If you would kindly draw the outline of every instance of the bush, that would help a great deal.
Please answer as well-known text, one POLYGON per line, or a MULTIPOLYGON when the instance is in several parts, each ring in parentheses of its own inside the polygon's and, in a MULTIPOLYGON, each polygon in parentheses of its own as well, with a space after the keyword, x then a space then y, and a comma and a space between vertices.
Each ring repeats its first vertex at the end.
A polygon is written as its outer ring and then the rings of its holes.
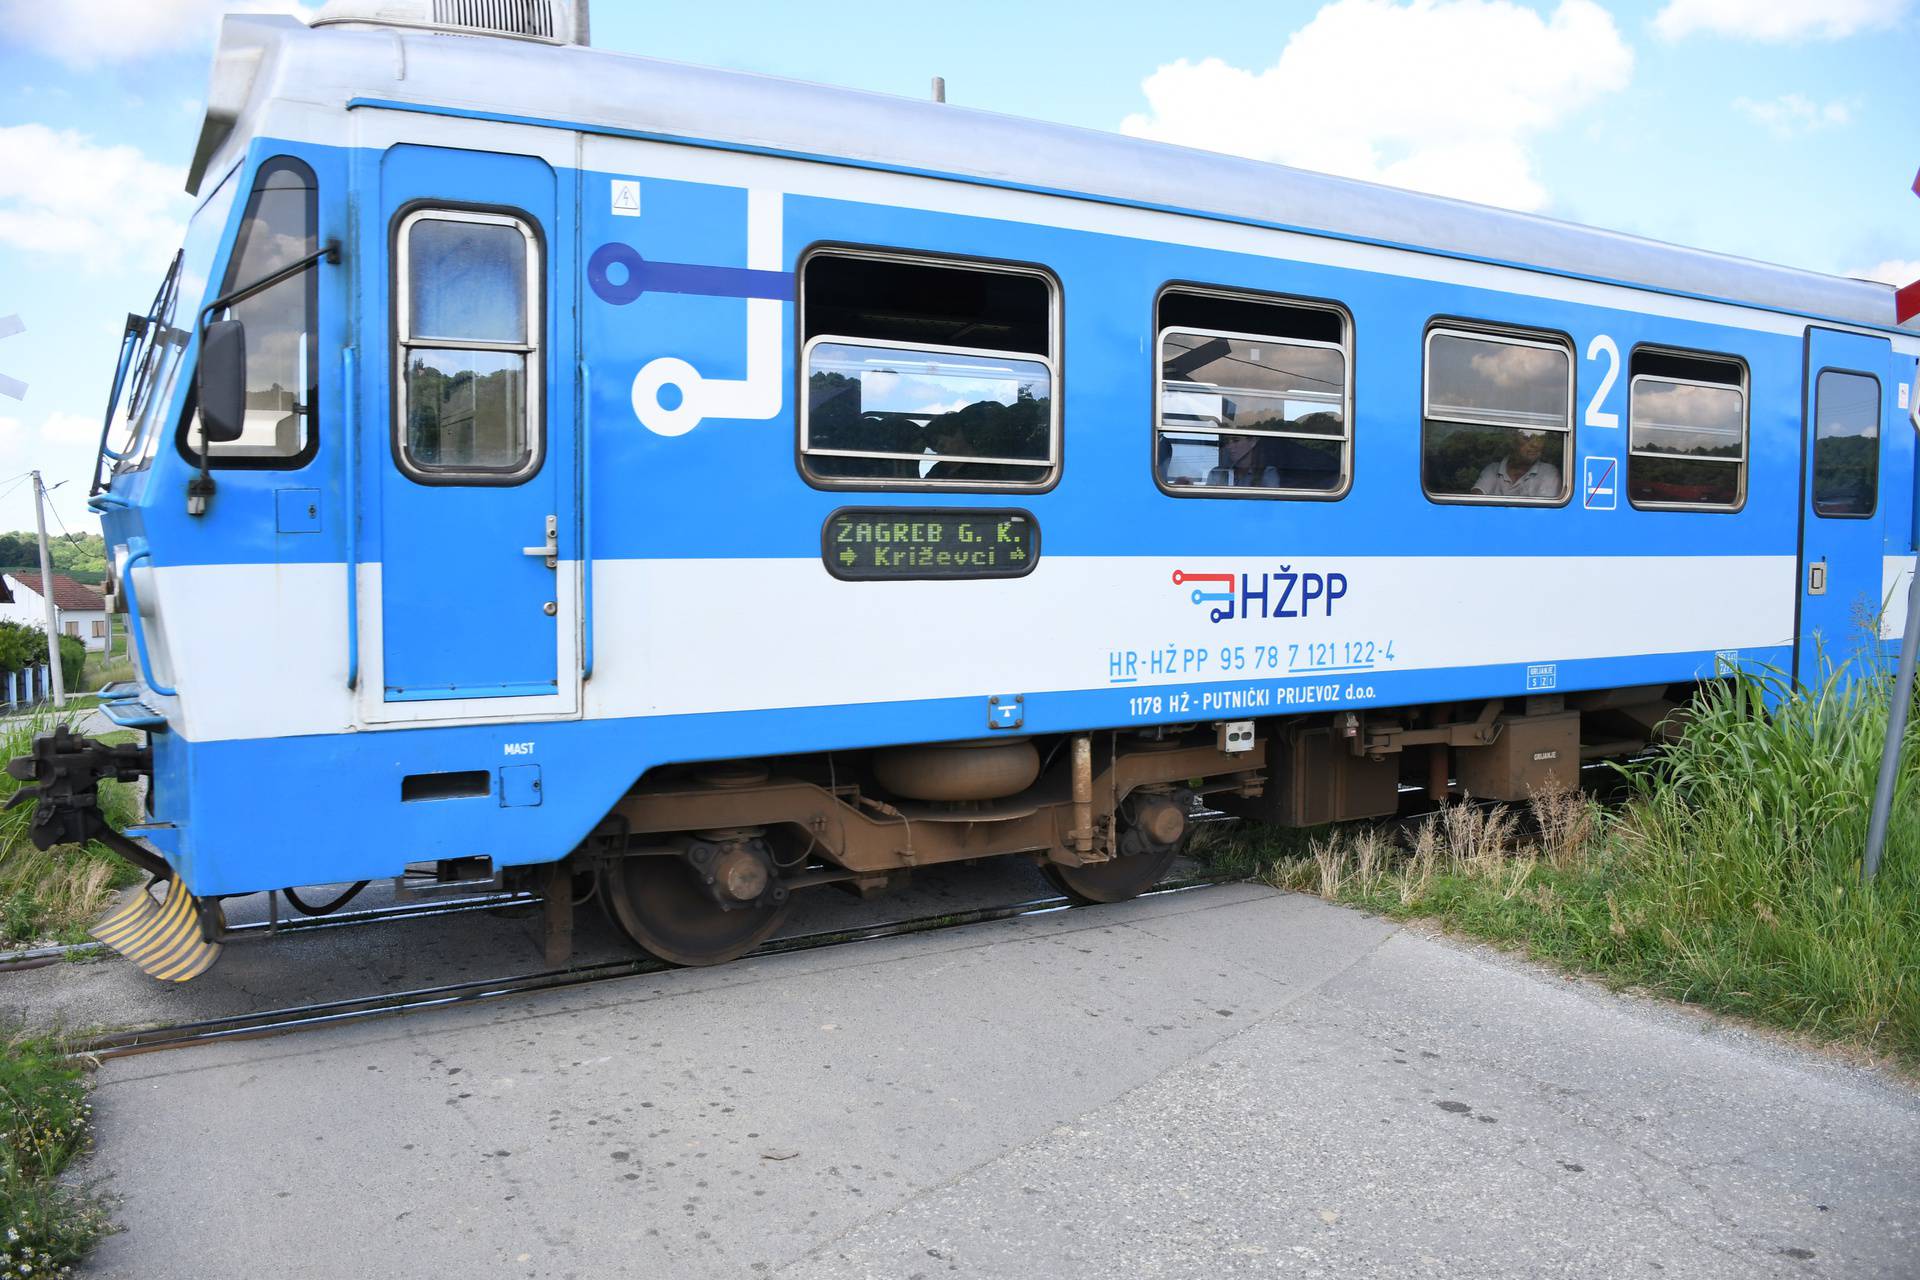
POLYGON ((17 672, 39 664, 45 660, 47 652, 44 631, 18 622, 0 620, 0 671, 17 672))
MULTIPOLYGON (((44 629, 12 621, 0 621, 0 672, 18 672, 44 664, 49 660, 44 629)), ((84 642, 76 637, 63 635, 59 637, 64 689, 69 693, 80 691, 87 655, 84 642)))
POLYGON ((69 694, 78 692, 82 687, 83 673, 88 655, 84 642, 76 637, 63 635, 59 637, 64 691, 69 694))

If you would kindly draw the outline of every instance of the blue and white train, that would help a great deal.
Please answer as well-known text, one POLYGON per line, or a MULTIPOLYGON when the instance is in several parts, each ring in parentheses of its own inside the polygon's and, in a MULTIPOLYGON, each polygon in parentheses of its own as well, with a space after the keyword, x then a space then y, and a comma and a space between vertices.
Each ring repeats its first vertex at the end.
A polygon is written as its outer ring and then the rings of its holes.
POLYGON ((153 309, 130 321, 95 492, 139 666, 107 713, 150 734, 146 748, 51 735, 16 769, 39 779, 39 836, 103 835, 170 885, 101 930, 159 977, 192 977, 218 952, 221 897, 283 887, 470 872, 546 892, 562 950, 574 886, 592 884, 638 944, 683 964, 731 959, 768 935, 796 889, 832 883, 867 892, 934 862, 1027 855, 1077 897, 1126 898, 1165 872, 1195 800, 1293 825, 1393 812, 1403 787, 1518 799, 1592 758, 1639 748, 1691 685, 1739 665, 1810 674, 1885 643, 1881 617, 1914 566, 1916 354, 1887 289, 1239 159, 958 108, 596 51, 563 0, 333 0, 316 19, 226 18, 189 185, 200 204, 153 309), (91 807, 99 777, 151 775, 145 823, 113 838, 91 807))

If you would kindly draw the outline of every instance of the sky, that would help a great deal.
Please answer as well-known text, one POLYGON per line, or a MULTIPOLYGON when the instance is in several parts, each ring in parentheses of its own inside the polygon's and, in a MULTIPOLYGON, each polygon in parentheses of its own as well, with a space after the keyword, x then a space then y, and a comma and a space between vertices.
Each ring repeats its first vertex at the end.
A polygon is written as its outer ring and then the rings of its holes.
MULTIPOLYGON (((1920 0, 1221 0, 1187 11, 1153 0, 1051 3, 1046 0, 837 0, 830 10, 778 0, 667 6, 652 0, 595 0, 591 34, 599 47, 919 97, 942 75, 953 103, 1225 151, 1439 193, 1807 269, 1905 283, 1920 278, 1920 201, 1910 189, 1920 168, 1920 0)), ((0 338, 0 529, 33 528, 27 470, 38 466, 54 489, 52 532, 98 530, 84 499, 126 313, 145 311, 192 207, 185 186, 220 11, 315 12, 288 0, 0 0, 0 335, 17 315, 25 331, 0 338), (6 396, 7 378, 27 384, 23 399, 6 396)))

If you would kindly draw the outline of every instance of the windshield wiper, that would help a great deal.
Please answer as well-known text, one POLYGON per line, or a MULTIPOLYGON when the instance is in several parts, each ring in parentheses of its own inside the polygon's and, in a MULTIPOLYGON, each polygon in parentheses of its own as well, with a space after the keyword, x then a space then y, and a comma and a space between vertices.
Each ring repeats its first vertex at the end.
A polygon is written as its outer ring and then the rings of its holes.
POLYGON ((177 251, 145 317, 128 313, 120 354, 104 419, 89 497, 107 488, 102 477, 106 460, 118 461, 126 455, 108 448, 113 420, 127 375, 139 359, 128 403, 128 420, 136 422, 153 381, 154 366, 162 355, 159 330, 168 327, 182 272, 184 252, 177 251), (149 341, 143 351, 138 344, 143 337, 149 341))

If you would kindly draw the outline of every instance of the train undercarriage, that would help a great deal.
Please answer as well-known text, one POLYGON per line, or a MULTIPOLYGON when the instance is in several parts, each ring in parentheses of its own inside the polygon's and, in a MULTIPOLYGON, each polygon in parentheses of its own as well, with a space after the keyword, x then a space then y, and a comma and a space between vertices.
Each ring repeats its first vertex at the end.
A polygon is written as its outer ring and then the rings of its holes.
MULTIPOLYGON (((1202 808, 1285 828, 1394 816, 1411 797, 1521 801, 1551 782, 1574 788, 1583 762, 1641 751, 1670 725, 1690 690, 1682 684, 1247 720, 902 746, 801 756, 709 762, 656 768, 637 781, 581 845, 557 863, 494 870, 480 858, 431 867, 429 882, 470 884, 478 877, 544 898, 547 960, 556 967, 569 960, 575 907, 596 896, 619 929, 642 949, 677 965, 712 965, 746 954, 777 930, 798 891, 830 886, 866 896, 898 886, 920 868, 1001 856, 1030 857, 1061 892, 1080 902, 1113 902, 1139 895, 1166 876, 1202 808)), ((41 845, 98 837, 160 880, 172 874, 149 850, 107 827, 97 805, 100 779, 133 780, 152 766, 144 748, 101 744, 60 730, 8 767, 36 806, 32 834, 41 845)), ((166 903, 152 909, 216 949, 222 927, 218 905, 170 887, 166 903)), ((191 953, 191 941, 169 941, 173 953, 191 953)))
POLYGON ((1685 701, 1685 687, 1650 687, 1360 712, 890 748, 760 761, 729 761, 655 770, 642 779, 565 865, 569 875, 588 875, 613 920, 639 947, 677 964, 713 964, 741 956, 776 931, 796 891, 828 885, 867 895, 899 884, 917 868, 996 856, 1029 856, 1063 894, 1082 902, 1113 902, 1136 896, 1163 879, 1184 845, 1195 810, 1204 808, 1288 828, 1393 816, 1413 792, 1439 804, 1458 797, 1521 802, 1551 781, 1574 788, 1583 762, 1645 750, 1685 701))

